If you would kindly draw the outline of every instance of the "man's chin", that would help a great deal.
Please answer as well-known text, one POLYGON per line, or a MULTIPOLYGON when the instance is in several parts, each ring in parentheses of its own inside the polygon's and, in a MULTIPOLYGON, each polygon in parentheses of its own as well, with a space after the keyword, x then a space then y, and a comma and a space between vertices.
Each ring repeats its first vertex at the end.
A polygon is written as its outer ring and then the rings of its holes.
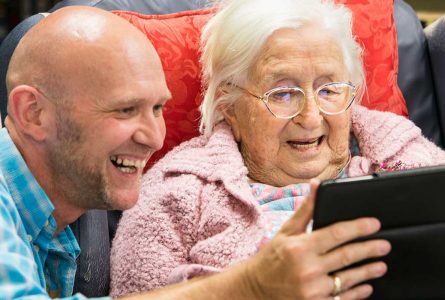
POLYGON ((124 193, 126 192, 122 192, 116 194, 109 198, 109 201, 107 201, 107 209, 110 210, 126 210, 131 208, 136 204, 138 199, 139 193, 130 192, 124 193))

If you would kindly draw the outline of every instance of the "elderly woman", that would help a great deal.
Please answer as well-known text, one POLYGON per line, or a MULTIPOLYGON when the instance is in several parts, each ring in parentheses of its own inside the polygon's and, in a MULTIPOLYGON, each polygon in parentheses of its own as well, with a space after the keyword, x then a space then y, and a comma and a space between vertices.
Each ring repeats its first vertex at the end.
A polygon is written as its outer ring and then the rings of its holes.
MULTIPOLYGON (((140 200, 136 207, 124 213, 112 249, 112 294, 117 295, 154 288, 217 271, 252 256, 262 247, 275 247, 264 273, 257 275, 270 281, 275 279, 267 274, 267 267, 272 270, 279 261, 288 261, 293 271, 292 283, 295 292, 287 299, 328 299, 330 295, 340 299, 360 299, 368 297, 373 289, 362 282, 385 274, 386 266, 380 262, 335 272, 361 259, 387 254, 389 247, 385 240, 343 245, 342 231, 361 227, 360 219, 319 233, 304 234, 297 225, 292 231, 288 222, 274 238, 283 223, 298 209, 310 190, 308 182, 314 178, 321 180, 367 174, 377 171, 425 166, 445 162, 445 153, 423 137, 419 129, 408 120, 393 114, 368 110, 358 104, 365 88, 361 49, 352 36, 350 11, 329 1, 313 0, 234 0, 222 6, 216 16, 210 20, 203 33, 203 73, 207 89, 202 106, 201 136, 184 143, 173 150, 144 176, 140 200), (287 242, 293 250, 284 254, 280 251, 287 242), (340 259, 339 252, 348 253, 349 260, 340 259), (334 235, 335 244, 324 245, 334 235)), ((277 294, 282 285, 276 286, 277 294)))

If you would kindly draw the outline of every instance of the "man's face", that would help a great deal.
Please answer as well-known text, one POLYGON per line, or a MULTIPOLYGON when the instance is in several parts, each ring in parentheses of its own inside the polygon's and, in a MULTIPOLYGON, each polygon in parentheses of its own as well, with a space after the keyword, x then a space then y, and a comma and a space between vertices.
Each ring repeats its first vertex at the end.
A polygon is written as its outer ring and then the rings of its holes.
POLYGON ((48 149, 48 161, 54 177, 56 186, 71 203, 83 208, 127 209, 134 205, 138 197, 142 172, 146 162, 153 153, 162 147, 166 129, 162 113, 163 106, 170 96, 160 64, 142 60, 139 64, 128 62, 124 65, 117 63, 105 70, 96 73, 94 78, 84 79, 77 93, 72 93, 65 102, 56 106, 56 124, 53 137, 48 149))

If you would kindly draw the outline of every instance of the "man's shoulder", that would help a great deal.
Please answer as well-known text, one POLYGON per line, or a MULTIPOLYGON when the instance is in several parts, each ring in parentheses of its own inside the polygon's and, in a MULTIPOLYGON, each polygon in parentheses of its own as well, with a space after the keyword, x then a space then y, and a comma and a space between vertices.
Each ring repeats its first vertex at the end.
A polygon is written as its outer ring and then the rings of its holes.
POLYGON ((16 208, 16 206, 14 202, 6 180, 5 174, 4 174, 2 169, 0 167, 0 204, 1 208, 0 212, 3 213, 3 207, 8 208, 12 208, 12 207, 16 208))
MULTIPOLYGON (((5 219, 6 216, 9 215, 9 217, 13 218, 15 222, 15 224, 20 217, 19 216, 19 215, 17 207, 10 190, 4 173, 3 172, 1 168, 0 171, 0 218, 5 219)), ((0 230, 1 232, 1 227, 0 230)))

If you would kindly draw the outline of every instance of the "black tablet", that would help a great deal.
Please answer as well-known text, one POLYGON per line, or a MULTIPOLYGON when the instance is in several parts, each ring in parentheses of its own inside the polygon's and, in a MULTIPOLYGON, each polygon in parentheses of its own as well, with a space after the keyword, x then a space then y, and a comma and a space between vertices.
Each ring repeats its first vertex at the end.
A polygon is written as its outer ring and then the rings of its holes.
POLYGON ((374 293, 370 299, 384 299, 399 300, 420 299, 424 300, 433 299, 445 299, 445 166, 430 167, 374 174, 370 176, 358 177, 326 181, 322 182, 319 187, 315 206, 313 228, 320 228, 335 222, 369 216, 378 218, 382 224, 382 230, 369 238, 383 238, 389 240, 392 245, 392 252, 383 259, 388 265, 388 272, 384 277, 370 282, 374 288, 374 293))

